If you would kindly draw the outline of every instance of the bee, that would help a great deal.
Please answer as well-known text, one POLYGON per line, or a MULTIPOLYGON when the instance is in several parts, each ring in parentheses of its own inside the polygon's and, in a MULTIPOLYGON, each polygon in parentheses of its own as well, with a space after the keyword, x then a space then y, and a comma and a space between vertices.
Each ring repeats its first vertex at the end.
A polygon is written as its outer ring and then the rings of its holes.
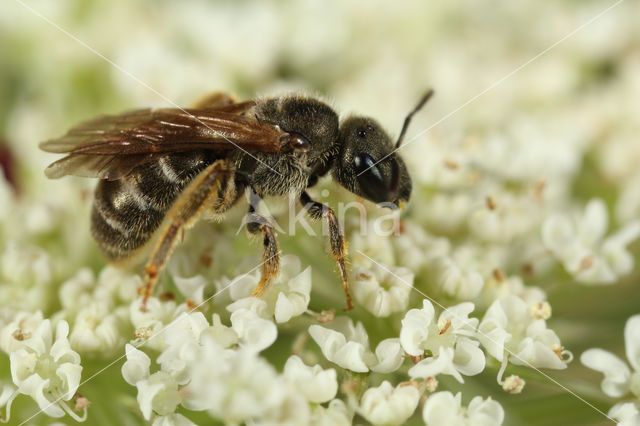
POLYGON ((147 246, 153 246, 145 268, 146 278, 140 289, 143 310, 181 234, 205 212, 221 215, 236 203, 248 190, 250 199, 247 224, 248 233, 262 235, 263 247, 260 280, 251 295, 261 297, 280 270, 279 250, 275 234, 267 219, 258 213, 256 207, 264 197, 295 194, 310 217, 328 222, 330 252, 336 263, 349 310, 353 308, 345 262, 347 252, 345 240, 334 210, 310 197, 306 190, 329 172, 337 183, 360 197, 393 208, 401 206, 410 199, 412 183, 404 161, 396 154, 412 117, 432 95, 429 90, 405 119, 400 135, 395 144, 379 123, 370 117, 350 116, 340 122, 337 112, 317 98, 293 95, 238 102, 230 95, 218 93, 208 96, 191 108, 140 109, 116 115, 101 116, 73 127, 64 136, 40 143, 41 150, 68 155, 46 167, 45 174, 53 180, 68 175, 100 179, 97 185, 91 213, 91 234, 109 262, 119 262, 133 258, 147 246))

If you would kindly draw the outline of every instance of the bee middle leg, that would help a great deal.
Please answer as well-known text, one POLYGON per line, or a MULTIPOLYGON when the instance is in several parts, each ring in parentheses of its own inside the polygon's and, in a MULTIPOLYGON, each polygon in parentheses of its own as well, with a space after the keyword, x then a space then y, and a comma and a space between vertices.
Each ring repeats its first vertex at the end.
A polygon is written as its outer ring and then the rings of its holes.
POLYGON ((330 248, 332 256, 337 263, 340 276, 341 284, 345 293, 347 305, 346 310, 350 310, 354 307, 349 288, 346 265, 347 245, 334 210, 328 206, 319 202, 312 200, 306 192, 303 192, 300 197, 300 201, 307 213, 312 219, 317 220, 327 219, 328 223, 330 248))
POLYGON ((268 219, 257 213, 255 208, 260 201, 260 197, 252 190, 250 196, 250 205, 248 213, 247 231, 251 234, 255 234, 262 233, 263 239, 263 246, 261 270, 261 277, 259 282, 251 294, 251 296, 258 297, 262 297, 271 284, 274 278, 277 277, 280 271, 280 254, 276 237, 272 227, 269 223, 268 219))
POLYGON ((160 274, 180 237, 181 233, 193 223, 208 206, 216 210, 224 210, 230 202, 229 194, 234 190, 229 191, 229 185, 233 185, 233 173, 226 161, 218 160, 199 173, 183 191, 165 216, 165 221, 162 226, 162 231, 145 268, 146 274, 145 284, 137 290, 143 297, 141 310, 145 311, 148 298, 150 297, 157 282, 160 274), (221 200, 220 194, 225 194, 221 200))

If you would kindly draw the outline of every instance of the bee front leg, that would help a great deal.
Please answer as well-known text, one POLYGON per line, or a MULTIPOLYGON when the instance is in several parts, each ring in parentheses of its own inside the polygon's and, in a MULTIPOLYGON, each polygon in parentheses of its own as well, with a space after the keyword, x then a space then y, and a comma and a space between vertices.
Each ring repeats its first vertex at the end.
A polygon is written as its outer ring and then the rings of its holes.
POLYGON ((354 306, 350 295, 346 265, 347 245, 335 213, 333 209, 326 205, 312 200, 306 192, 302 192, 300 200, 307 213, 312 219, 317 220, 326 219, 328 222, 329 238, 331 253, 337 264, 342 286, 345 293, 347 304, 346 310, 351 310, 354 306))
POLYGON ((225 161, 219 160, 209 166, 197 175, 189 185, 185 188, 169 210, 161 227, 162 231, 154 248, 145 269, 146 273, 145 284, 138 289, 138 293, 143 296, 141 310, 146 311, 147 302, 152 293, 160 274, 180 237, 182 231, 194 223, 206 207, 213 206, 214 210, 222 210, 228 205, 228 200, 217 199, 220 193, 229 194, 228 187, 233 181, 232 177, 233 173, 225 161))
POLYGON ((262 233, 263 239, 263 248, 260 280, 251 294, 251 296, 258 297, 262 297, 271 284, 272 280, 277 277, 280 271, 280 254, 276 237, 272 227, 269 223, 268 219, 256 212, 256 208, 260 201, 260 197, 252 190, 250 196, 250 205, 248 213, 247 229, 250 234, 254 234, 262 233))

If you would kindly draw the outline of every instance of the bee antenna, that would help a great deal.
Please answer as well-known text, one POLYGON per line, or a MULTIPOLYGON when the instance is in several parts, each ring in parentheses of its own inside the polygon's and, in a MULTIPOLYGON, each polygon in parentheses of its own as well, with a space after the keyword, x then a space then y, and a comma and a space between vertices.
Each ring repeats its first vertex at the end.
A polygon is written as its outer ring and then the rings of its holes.
POLYGON ((422 97, 416 106, 413 110, 409 112, 404 121, 404 123, 396 144, 396 148, 397 150, 400 146, 410 123, 412 118, 414 114, 418 112, 433 95, 435 90, 429 89, 422 97))

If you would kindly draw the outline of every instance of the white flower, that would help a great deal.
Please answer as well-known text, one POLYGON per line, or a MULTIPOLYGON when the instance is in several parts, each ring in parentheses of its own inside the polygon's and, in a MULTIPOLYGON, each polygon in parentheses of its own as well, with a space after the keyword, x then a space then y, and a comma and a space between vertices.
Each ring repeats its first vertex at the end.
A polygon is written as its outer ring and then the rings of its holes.
POLYGON ((604 377, 601 386, 604 393, 611 397, 619 398, 631 394, 634 398, 633 402, 624 402, 616 404, 610 411, 609 415, 618 420, 630 424, 639 424, 632 421, 640 422, 640 315, 633 315, 626 323, 624 332, 626 353, 627 359, 633 370, 632 372, 625 362, 612 353, 598 348, 589 349, 581 355, 581 362, 587 367, 603 373, 604 377))
POLYGON ((31 338, 38 327, 43 321, 43 316, 41 311, 36 311, 35 313, 25 312, 20 312, 15 315, 12 321, 5 326, 0 331, 0 348, 8 354, 9 354, 23 347, 24 347, 24 341, 31 338))
MULTIPOLYGON (((531 311, 525 302, 517 296, 510 295, 495 301, 486 312, 478 328, 478 338, 489 354, 503 363, 503 369, 508 361, 516 365, 523 365, 538 368, 545 368, 562 369, 566 368, 566 363, 562 358, 560 340, 554 331, 546 327, 546 321, 532 316, 531 311)), ((499 382, 503 370, 499 374, 499 382)))
POLYGON ((440 257, 433 260, 435 282, 444 294, 463 300, 472 300, 479 294, 483 287, 484 281, 482 275, 478 272, 467 267, 462 268, 455 259, 448 257, 440 257))
POLYGON ((172 413, 164 416, 159 416, 154 419, 152 426, 195 426, 197 425, 184 416, 180 414, 176 413, 172 413))
POLYGON ((453 234, 461 230, 466 223, 469 214, 475 202, 469 194, 459 192, 450 194, 439 192, 430 198, 428 208, 425 208, 422 214, 429 229, 437 230, 438 233, 453 234))
POLYGON ((324 403, 334 398, 337 392, 338 387, 336 370, 332 369, 323 370, 318 364, 312 367, 305 365, 301 359, 296 355, 292 355, 285 364, 283 373, 284 377, 294 384, 299 391, 303 394, 308 401, 315 403, 324 403))
POLYGON ((614 405, 608 412, 608 416, 618 421, 618 426, 636 426, 640 425, 640 404, 635 401, 633 402, 622 402, 614 405))
POLYGON ((435 312, 433 306, 429 300, 423 299, 423 309, 410 309, 403 319, 400 334, 400 341, 404 350, 411 356, 427 356, 409 370, 409 376, 426 378, 440 374, 449 374, 454 376, 459 382, 463 382, 461 375, 475 375, 481 372, 485 366, 485 356, 475 339, 475 330, 479 320, 467 317, 474 309, 473 303, 467 302, 448 308, 434 322, 435 312))
POLYGON ((197 275, 187 278, 174 275, 172 277, 177 288, 183 296, 198 305, 204 301, 204 293, 205 289, 210 283, 203 275, 197 275))
POLYGON ((38 404, 41 410, 51 417, 62 417, 66 412, 77 419, 77 417, 64 402, 71 399, 75 394, 80 382, 82 368, 79 355, 71 349, 68 339, 69 326, 66 321, 59 321, 56 327, 55 342, 53 338, 53 332, 50 320, 46 319, 38 326, 29 339, 23 340, 23 347, 10 353, 11 373, 13 381, 20 393, 31 396, 38 404))
POLYGON ((615 282, 618 277, 631 272, 634 262, 632 256, 625 247, 640 236, 640 221, 633 221, 628 223, 611 236, 604 238, 608 225, 608 215, 604 202, 599 199, 594 199, 587 204, 582 215, 572 216, 564 214, 556 214, 545 221, 542 232, 542 236, 546 247, 562 262, 566 270, 578 281, 590 284, 609 284, 615 282))
POLYGON ((4 283, 11 283, 37 287, 50 284, 52 277, 52 266, 48 255, 41 249, 22 247, 15 243, 10 242, 6 244, 5 250, 0 257, 0 280, 4 283))
POLYGON ((137 400, 142 413, 145 419, 149 420, 153 412, 163 416, 173 413, 182 400, 178 388, 178 383, 170 374, 165 371, 159 371, 152 374, 149 373, 150 359, 146 354, 127 343, 126 348, 127 361, 124 363, 121 371, 124 378, 128 383, 137 387, 138 391, 137 400))
POLYGON ((212 319, 212 326, 202 331, 200 336, 201 340, 205 335, 212 339, 223 348, 228 348, 238 343, 238 336, 236 332, 222 323, 218 314, 213 314, 212 319))
POLYGON ((338 399, 331 400, 326 408, 321 405, 315 405, 312 409, 310 422, 312 426, 349 426, 352 424, 351 417, 344 402, 338 399))
POLYGON ((418 404, 420 397, 420 393, 414 386, 408 385, 400 385, 394 388, 386 379, 380 386, 367 389, 361 398, 360 405, 358 412, 370 422, 375 425, 396 425, 403 424, 414 412, 418 404))
MULTIPOLYGON (((350 247, 353 252, 353 262, 355 267, 371 268, 375 263, 370 259, 373 258, 386 265, 396 265, 407 268, 416 273, 431 262, 434 258, 447 255, 450 250, 450 243, 448 239, 431 235, 422 227, 410 221, 402 221, 397 234, 389 235, 378 232, 366 232, 357 223, 355 231, 350 233, 349 238, 350 247)), ((375 221, 366 222, 366 229, 376 228, 375 221)))
POLYGON ((268 408, 262 416, 254 422, 260 425, 307 425, 310 421, 310 406, 307 400, 300 393, 296 392, 294 387, 288 386, 282 386, 285 390, 280 401, 276 404, 268 408))
POLYGON ((136 383, 138 391, 137 400, 143 415, 147 421, 151 418, 152 411, 160 415, 168 415, 174 412, 181 402, 181 397, 178 391, 178 384, 171 375, 163 371, 157 371, 147 378, 136 383))
POLYGON ((232 325, 232 329, 238 336, 240 345, 258 352, 270 346, 274 343, 277 337, 278 330, 276 324, 270 319, 267 313, 267 304, 264 300, 253 297, 249 297, 239 300, 226 307, 232 313, 230 318, 232 325))
POLYGON ((187 374, 188 365, 199 349, 201 333, 209 328, 209 323, 201 312, 196 311, 188 314, 183 312, 177 318, 167 325, 163 331, 164 338, 167 346, 157 359, 157 362, 161 365, 162 371, 172 374, 170 375, 181 385, 188 383, 189 378, 187 374))
POLYGON ((383 340, 376 348, 375 354, 370 350, 368 336, 362 324, 358 322, 354 327, 352 319, 343 316, 335 319, 329 328, 318 325, 309 326, 309 334, 319 346, 325 358, 341 367, 356 372, 366 372, 370 370, 382 373, 387 373, 397 370, 403 362, 403 353, 398 340, 393 338, 383 340))
POLYGON ((454 426, 497 426, 502 424, 504 420, 504 411, 500 404, 489 397, 485 401, 479 396, 474 397, 466 408, 461 406, 461 395, 459 392, 454 396, 451 392, 445 391, 441 391, 429 396, 423 408, 423 419, 428 426, 437 426, 441 425, 454 426))
POLYGON ((40 248, 24 246, 15 242, 4 242, 0 252, 0 298, 5 306, 9 306, 16 311, 33 311, 46 309, 52 299, 51 295, 53 275, 53 268, 49 254, 40 248))
POLYGON ((141 278, 137 275, 132 274, 112 266, 106 266, 99 274, 97 280, 90 268, 82 268, 71 278, 62 284, 58 292, 59 299, 67 315, 73 315, 77 313, 88 305, 97 301, 111 309, 120 304, 128 304, 137 298, 137 289, 141 284, 141 278))
POLYGON ((534 306, 546 303, 546 293, 538 287, 525 284, 520 276, 514 275, 507 277, 500 276, 500 272, 495 272, 492 277, 486 280, 485 284, 476 304, 487 308, 496 300, 503 298, 509 295, 513 295, 519 297, 528 305, 530 309, 534 306))
POLYGON ((126 382, 133 386, 138 382, 145 379, 149 376, 149 369, 151 364, 151 360, 147 355, 130 344, 126 344, 125 349, 126 360, 121 369, 122 375, 126 382))
POLYGON ((134 300, 129 306, 129 314, 131 322, 135 329, 148 328, 151 336, 146 343, 147 346, 157 350, 163 350, 167 345, 163 331, 166 325, 172 321, 182 307, 177 307, 175 301, 171 300, 163 301, 156 297, 150 297, 147 302, 147 312, 141 311, 141 298, 134 300))
POLYGON ((75 317, 69 339, 72 347, 79 352, 84 353, 90 353, 104 357, 114 353, 126 342, 125 333, 129 326, 128 311, 127 307, 123 306, 113 309, 107 302, 100 300, 94 300, 81 309, 75 317))
POLYGON ((404 311, 408 305, 410 293, 413 288, 413 284, 414 274, 405 268, 392 266, 388 267, 375 263, 368 269, 358 268, 353 272, 352 290, 356 301, 375 316, 382 317, 386 317, 395 312, 404 311))
MULTIPOLYGON (((311 267, 302 270, 300 261, 296 256, 288 255, 282 258, 280 274, 274 280, 270 287, 262 298, 265 303, 263 308, 265 313, 262 317, 274 316, 277 323, 283 323, 288 321, 292 318, 300 315, 306 311, 310 300, 311 282, 311 267)), ((252 274, 245 274, 228 283, 224 280, 217 286, 223 288, 229 285, 229 291, 232 299, 238 301, 248 297, 260 280, 260 270, 252 274)), ((236 304, 232 304, 227 310, 233 311, 236 304)))
POLYGON ((481 205, 470 214, 468 222, 471 233, 480 240, 500 244, 507 244, 521 237, 525 237, 532 232, 537 230, 541 221, 542 204, 533 197, 528 197, 517 195, 498 186, 489 184, 480 190, 490 195, 486 196, 481 205))
POLYGON ((212 416, 229 423, 238 423, 260 418, 282 404, 294 390, 292 386, 280 378, 273 367, 254 351, 243 348, 236 350, 224 349, 208 336, 203 336, 201 349, 194 360, 189 365, 191 381, 185 389, 185 399, 183 404, 186 408, 194 410, 208 410, 212 416))

